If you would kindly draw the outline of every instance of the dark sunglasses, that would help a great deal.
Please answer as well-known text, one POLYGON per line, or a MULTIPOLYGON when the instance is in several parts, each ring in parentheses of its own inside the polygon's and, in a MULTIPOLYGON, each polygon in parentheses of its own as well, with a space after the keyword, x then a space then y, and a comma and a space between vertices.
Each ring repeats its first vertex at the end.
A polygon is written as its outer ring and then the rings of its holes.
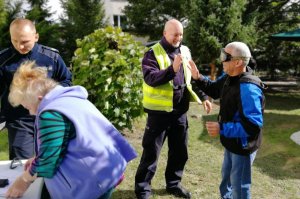
POLYGON ((21 166, 23 165, 20 159, 16 158, 15 158, 11 161, 10 168, 11 169, 15 169, 16 167, 21 166))
POLYGON ((231 61, 231 59, 234 57, 232 55, 224 51, 226 50, 223 48, 221 49, 220 58, 221 63, 222 62, 226 62, 231 61))
POLYGON ((223 62, 227 62, 233 60, 239 60, 237 59, 245 60, 247 58, 249 57, 240 57, 242 56, 238 57, 235 57, 230 54, 224 51, 226 50, 223 48, 221 50, 220 57, 220 61, 223 62))

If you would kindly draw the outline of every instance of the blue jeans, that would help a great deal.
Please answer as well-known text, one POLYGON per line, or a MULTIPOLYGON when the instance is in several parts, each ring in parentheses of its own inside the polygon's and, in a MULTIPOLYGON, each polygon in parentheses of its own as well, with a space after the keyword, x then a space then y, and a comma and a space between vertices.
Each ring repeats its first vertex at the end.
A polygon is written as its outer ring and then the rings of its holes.
POLYGON ((222 180, 219 188, 222 199, 251 199, 251 167, 256 155, 257 150, 251 154, 247 156, 238 155, 231 152, 225 149, 223 162, 222 169, 222 180))

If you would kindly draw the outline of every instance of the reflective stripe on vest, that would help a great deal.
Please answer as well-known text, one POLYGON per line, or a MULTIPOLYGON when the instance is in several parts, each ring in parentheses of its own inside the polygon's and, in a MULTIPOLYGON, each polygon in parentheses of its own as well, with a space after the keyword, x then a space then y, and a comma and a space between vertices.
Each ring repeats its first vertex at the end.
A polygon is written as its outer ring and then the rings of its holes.
MULTIPOLYGON (((171 112, 173 109, 173 84, 171 80, 169 83, 155 87, 152 87, 143 82, 143 106, 148 109, 151 110, 162 111, 171 112)), ((161 71, 162 70, 171 65, 171 62, 167 54, 160 44, 158 43, 153 46, 152 47, 155 57, 159 65, 161 71)))
POLYGON ((199 98, 196 93, 192 90, 191 79, 192 77, 190 69, 187 67, 189 64, 189 60, 191 60, 191 55, 189 49, 185 46, 182 45, 180 49, 181 53, 183 60, 182 58, 184 72, 186 85, 187 85, 187 88, 191 96, 191 101, 195 101, 200 104, 202 104, 201 100, 199 98))
MULTIPOLYGON (((155 87, 152 87, 143 82, 143 106, 149 110, 153 110, 171 112, 173 109, 173 84, 171 80, 169 83, 155 87)), ((183 65, 186 85, 192 97, 191 99, 196 100, 199 104, 201 101, 196 94, 192 91, 192 87, 190 83, 191 79, 191 72, 187 67, 188 61, 191 57, 188 47, 182 46, 180 49, 183 56, 183 65)), ((152 47, 156 59, 159 65, 161 71, 172 64, 168 56, 168 55, 160 44, 159 42, 152 47)))

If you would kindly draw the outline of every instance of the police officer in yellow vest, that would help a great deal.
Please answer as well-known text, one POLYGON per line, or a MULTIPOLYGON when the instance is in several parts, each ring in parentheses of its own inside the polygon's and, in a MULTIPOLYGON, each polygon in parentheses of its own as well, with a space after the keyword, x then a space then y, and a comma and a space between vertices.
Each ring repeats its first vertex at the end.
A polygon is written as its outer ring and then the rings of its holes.
POLYGON ((205 110, 209 113, 211 109, 211 104, 208 100, 207 96, 202 92, 195 93, 192 89, 191 82, 191 74, 188 68, 188 61, 192 58, 189 49, 181 44, 183 36, 183 26, 177 19, 172 19, 167 21, 164 28, 163 37, 160 42, 151 47, 149 51, 145 53, 142 63, 143 74, 144 78, 143 91, 143 101, 144 109, 148 114, 147 122, 142 143, 143 149, 143 153, 135 177, 135 192, 138 199, 148 199, 151 194, 151 181, 155 173, 158 159, 161 149, 166 137, 168 137, 168 148, 169 146, 167 166, 165 171, 166 191, 170 194, 183 198, 191 198, 191 193, 181 185, 181 180, 185 164, 188 158, 187 141, 188 143, 188 125, 186 112, 189 110, 189 100, 197 101, 200 105, 202 100, 205 110))

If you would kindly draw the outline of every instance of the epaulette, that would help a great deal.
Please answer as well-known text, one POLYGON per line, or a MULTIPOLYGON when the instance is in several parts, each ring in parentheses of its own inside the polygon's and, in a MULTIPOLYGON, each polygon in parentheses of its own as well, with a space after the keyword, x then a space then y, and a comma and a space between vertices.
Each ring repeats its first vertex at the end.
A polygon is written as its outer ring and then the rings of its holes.
POLYGON ((7 48, 0 51, 0 56, 1 56, 10 50, 10 48, 7 48))
POLYGON ((54 52, 59 53, 59 50, 58 50, 54 48, 42 45, 41 46, 40 44, 41 48, 49 50, 54 52))
POLYGON ((15 53, 10 49, 12 48, 7 48, 1 51, 0 52, 0 67, 1 67, 7 63, 10 59, 14 57, 15 53))
POLYGON ((42 54, 51 58, 52 59, 57 60, 58 55, 59 51, 57 49, 53 48, 47 46, 39 45, 38 52, 42 54))

